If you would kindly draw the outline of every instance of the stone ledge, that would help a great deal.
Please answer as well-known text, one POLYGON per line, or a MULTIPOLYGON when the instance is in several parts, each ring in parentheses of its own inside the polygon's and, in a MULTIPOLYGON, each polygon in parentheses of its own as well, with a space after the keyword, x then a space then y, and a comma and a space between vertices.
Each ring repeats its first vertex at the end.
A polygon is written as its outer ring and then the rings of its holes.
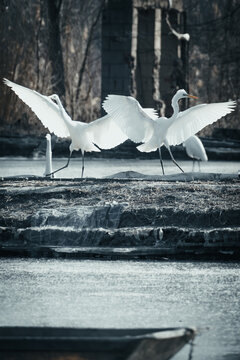
POLYGON ((45 258, 66 258, 83 260, 81 259, 124 260, 160 260, 164 261, 177 259, 176 260, 223 260, 240 261, 240 249, 222 248, 215 249, 209 248, 184 249, 180 248, 173 248, 133 247, 129 248, 89 247, 55 247, 45 246, 28 248, 30 247, 8 246, 4 247, 0 246, 0 257, 7 257, 11 256, 20 257, 45 258))
POLYGON ((101 179, 29 179, 4 180, 0 184, 1 215, 0 220, 0 243, 2 256, 69 256, 79 258, 121 258, 125 256, 132 258, 159 259, 170 256, 189 259, 199 257, 213 259, 222 257, 239 261, 240 233, 239 179, 212 180, 176 181, 160 181, 143 178, 101 179), (124 253, 118 249, 125 247, 131 249, 124 253))
POLYGON ((82 247, 87 246, 88 248, 97 246, 102 247, 120 247, 118 246, 135 247, 150 246, 154 248, 187 248, 192 249, 201 247, 218 248, 240 248, 240 227, 224 228, 200 228, 162 227, 140 227, 118 228, 91 228, 77 229, 73 227, 66 227, 46 225, 42 227, 19 228, 5 227, 0 227, 0 231, 1 237, 0 242, 0 246, 27 246, 31 247, 40 246, 73 246, 82 247))

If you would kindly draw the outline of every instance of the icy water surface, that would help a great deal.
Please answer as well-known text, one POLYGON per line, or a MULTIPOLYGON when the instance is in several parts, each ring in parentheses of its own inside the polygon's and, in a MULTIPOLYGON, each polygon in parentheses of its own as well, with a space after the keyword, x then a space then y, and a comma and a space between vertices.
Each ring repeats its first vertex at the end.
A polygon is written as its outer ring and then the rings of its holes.
MULTIPOLYGON (((126 160, 116 159, 101 159, 85 158, 85 177, 94 177, 99 178, 112 175, 124 171, 134 171, 149 175, 162 175, 159 161, 158 159, 148 160, 130 159, 126 160)), ((0 176, 3 177, 9 176, 32 175, 42 176, 45 170, 45 159, 36 159, 36 160, 24 158, 0 158, 0 176)), ((240 168, 240 162, 218 161, 210 161, 201 163, 201 172, 222 173, 237 173, 240 168)), ((81 177, 81 158, 73 158, 70 163, 69 167, 55 174, 59 178, 77 178, 81 177)), ((166 175, 180 173, 180 170, 170 161, 164 159, 164 164, 166 175)), ((68 159, 53 159, 53 171, 65 165, 68 159)), ((179 161, 179 163, 185 172, 192 172, 192 161, 179 161)), ((198 165, 196 164, 194 169, 198 170, 198 165)))
MULTIPOLYGON (((240 281, 239 273, 240 264, 234 263, 160 262, 134 261, 89 261, 18 259, 0 259, 0 325, 62 326, 69 327, 118 327, 123 328, 146 327, 165 327, 194 326, 199 329, 199 334, 196 339, 193 356, 193 360, 235 360, 240 359, 240 281)), ((189 346, 187 346, 173 359, 183 360, 188 358, 189 346)))

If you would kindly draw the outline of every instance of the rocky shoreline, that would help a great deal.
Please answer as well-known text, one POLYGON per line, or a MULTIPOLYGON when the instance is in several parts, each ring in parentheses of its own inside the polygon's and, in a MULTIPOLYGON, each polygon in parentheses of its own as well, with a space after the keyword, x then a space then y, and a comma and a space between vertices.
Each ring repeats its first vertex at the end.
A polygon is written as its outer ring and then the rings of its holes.
POLYGON ((34 178, 3 178, 0 183, 1 210, 0 215, 0 256, 58 257, 80 259, 84 258, 111 259, 159 259, 215 259, 240 260, 240 225, 239 178, 233 174, 202 174, 192 173, 164 176, 146 176, 133 172, 117 173, 112 178, 96 179, 56 179, 34 178))
MULTIPOLYGON (((34 157, 32 158, 45 157, 46 147, 46 137, 24 136, 13 137, 5 136, 0 136, 0 157, 13 156, 34 157)), ((209 160, 219 160, 240 161, 240 141, 235 139, 230 139, 224 140, 220 138, 201 138, 207 153, 209 160)), ((158 152, 144 153, 139 152, 136 148, 137 145, 129 140, 113 149, 107 150, 102 150, 101 152, 89 153, 84 154, 88 157, 113 158, 128 159, 132 158, 147 159, 153 159, 158 158, 158 152)), ((52 136, 52 141, 53 157, 68 157, 70 141, 62 139, 58 139, 56 136, 52 136)), ((185 148, 181 145, 171 147, 173 153, 176 159, 188 159, 185 148)), ((169 159, 169 155, 167 150, 164 146, 162 149, 162 155, 164 159, 169 159)), ((71 157, 77 157, 81 156, 79 152, 74 151, 71 157)))

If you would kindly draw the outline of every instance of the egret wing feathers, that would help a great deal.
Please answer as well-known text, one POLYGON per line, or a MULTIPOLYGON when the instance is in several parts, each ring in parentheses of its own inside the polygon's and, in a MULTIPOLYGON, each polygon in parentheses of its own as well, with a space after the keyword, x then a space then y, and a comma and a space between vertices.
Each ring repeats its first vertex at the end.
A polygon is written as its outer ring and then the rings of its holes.
MULTIPOLYGON (((28 105, 40 120, 45 127, 49 129, 50 132, 61 138, 65 138, 70 136, 68 129, 62 118, 61 114, 61 110, 59 108, 51 99, 46 96, 42 95, 36 91, 27 88, 20 85, 14 83, 4 78, 4 83, 11 88, 20 99, 27 105, 28 105)), ((72 121, 70 117, 68 118, 72 121)))
POLYGON ((229 102, 216 103, 208 104, 203 104, 192 107, 180 113, 170 126, 168 129, 166 138, 169 145, 177 145, 183 142, 191 136, 195 134, 206 126, 213 123, 222 117, 232 112, 237 104, 234 100, 229 102))
POLYGON ((105 116, 94 121, 88 124, 87 133, 92 142, 102 149, 110 149, 122 143, 128 139, 128 137, 124 134, 113 120, 111 116, 109 115, 105 115, 105 116))
MULTIPOLYGON (((155 121, 144 111, 137 100, 132 97, 128 96, 116 95, 108 95, 103 103, 103 107, 107 113, 111 115, 113 119, 124 133, 134 142, 144 142, 148 140, 152 137, 154 130, 154 125, 155 121)), ((147 110, 148 114, 150 112, 147 110)))
POLYGON ((153 108, 142 108, 142 109, 148 116, 154 120, 156 120, 158 118, 158 114, 156 110, 153 108))
POLYGON ((141 152, 149 152, 156 151, 158 147, 151 142, 147 142, 142 144, 138 146, 137 145, 137 149, 141 152))

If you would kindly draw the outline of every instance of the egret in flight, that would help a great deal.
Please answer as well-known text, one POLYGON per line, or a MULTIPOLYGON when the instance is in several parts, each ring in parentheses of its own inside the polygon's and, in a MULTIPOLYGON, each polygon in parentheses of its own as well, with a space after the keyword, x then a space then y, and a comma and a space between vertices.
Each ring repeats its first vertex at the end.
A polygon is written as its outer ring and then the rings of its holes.
POLYGON ((179 89, 172 99, 173 115, 169 118, 164 117, 156 118, 145 113, 137 100, 130 96, 114 95, 108 95, 103 103, 103 107, 108 114, 111 115, 123 132, 133 141, 137 143, 144 143, 136 147, 140 152, 150 152, 159 149, 159 156, 163 174, 164 170, 161 153, 161 146, 165 145, 169 152, 172 160, 177 167, 183 172, 182 168, 178 165, 173 156, 170 147, 172 145, 177 145, 182 143, 206 126, 216 121, 227 114, 231 113, 234 109, 236 105, 236 101, 196 105, 180 113, 178 101, 183 98, 191 98, 196 99, 196 97, 188 94, 184 89, 179 89))
POLYGON ((81 150, 82 156, 82 178, 84 171, 84 153, 93 151, 96 152, 102 151, 99 149, 109 149, 114 147, 125 141, 127 137, 119 128, 117 124, 112 120, 111 116, 106 115, 90 123, 85 123, 72 120, 65 110, 57 94, 55 94, 48 96, 43 95, 35 91, 17 84, 6 79, 4 79, 4 83, 9 86, 24 103, 28 105, 37 116, 45 127, 52 133, 61 138, 71 138, 71 143, 69 148, 70 154, 66 165, 46 175, 47 176, 51 175, 67 167, 69 164, 72 153, 75 150, 81 150))
POLYGON ((199 169, 200 172, 200 161, 208 161, 208 158, 204 147, 200 139, 195 135, 194 135, 190 137, 183 143, 184 148, 185 147, 187 155, 191 158, 193 159, 193 172, 194 170, 195 161, 199 162, 198 163, 199 169))

